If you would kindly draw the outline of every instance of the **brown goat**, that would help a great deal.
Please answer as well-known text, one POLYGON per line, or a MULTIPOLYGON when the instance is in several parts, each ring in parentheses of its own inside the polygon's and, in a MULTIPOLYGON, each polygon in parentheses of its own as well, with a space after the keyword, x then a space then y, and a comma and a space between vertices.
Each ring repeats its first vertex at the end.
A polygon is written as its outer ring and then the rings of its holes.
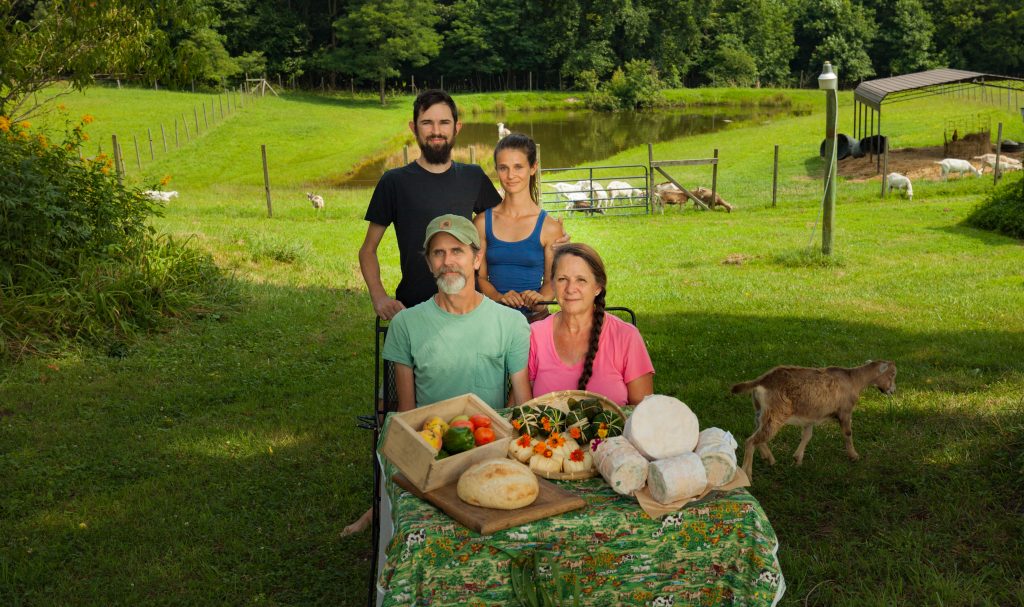
POLYGON ((841 425, 847 453, 851 460, 859 459, 852 440, 852 412, 862 391, 872 384, 885 394, 895 393, 896 365, 890 361, 874 361, 855 368, 830 367, 824 368, 810 368, 790 366, 775 367, 754 380, 733 385, 732 394, 751 393, 755 409, 755 431, 746 441, 742 466, 748 478, 752 478, 753 447, 757 447, 763 458, 774 466, 776 460, 767 444, 784 424, 803 427, 801 440, 794 456, 796 465, 800 465, 807 445, 812 436, 814 426, 830 418, 836 418, 841 425))
POLYGON ((700 199, 712 210, 715 206, 723 206, 729 213, 734 207, 723 199, 717 192, 713 192, 708 188, 702 186, 693 190, 693 194, 700 199))

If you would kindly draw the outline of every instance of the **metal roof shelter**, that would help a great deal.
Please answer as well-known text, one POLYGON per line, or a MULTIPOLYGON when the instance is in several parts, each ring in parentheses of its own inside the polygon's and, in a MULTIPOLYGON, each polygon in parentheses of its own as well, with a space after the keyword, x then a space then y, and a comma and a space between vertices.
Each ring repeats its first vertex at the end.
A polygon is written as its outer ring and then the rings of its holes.
MULTIPOLYGON (((894 103, 939 94, 954 95, 967 99, 978 100, 1001 105, 1005 101, 1010 108, 1022 107, 1020 103, 1020 94, 1024 93, 1024 79, 1008 76, 996 75, 956 69, 944 68, 861 82, 856 88, 854 94, 853 130, 856 138, 881 136, 881 110, 884 102, 894 103), (875 118, 877 113, 877 126, 875 118)), ((872 145, 868 151, 872 153, 878 151, 872 145)))

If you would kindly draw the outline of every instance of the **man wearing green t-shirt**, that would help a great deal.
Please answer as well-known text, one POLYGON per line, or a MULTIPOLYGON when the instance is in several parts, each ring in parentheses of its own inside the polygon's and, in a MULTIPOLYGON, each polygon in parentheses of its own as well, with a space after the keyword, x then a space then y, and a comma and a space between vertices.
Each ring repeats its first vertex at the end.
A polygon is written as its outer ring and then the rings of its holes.
POLYGON ((424 405, 471 392, 496 409, 505 405, 505 377, 509 377, 515 403, 520 404, 532 398, 526 369, 529 349, 529 329, 525 317, 516 310, 500 305, 479 293, 475 287, 475 276, 481 262, 479 235, 471 221, 459 215, 449 214, 437 217, 428 224, 424 244, 426 261, 438 287, 438 293, 423 303, 401 311, 391 320, 383 352, 383 358, 394 362, 399 411, 409 410, 420 404, 424 405))

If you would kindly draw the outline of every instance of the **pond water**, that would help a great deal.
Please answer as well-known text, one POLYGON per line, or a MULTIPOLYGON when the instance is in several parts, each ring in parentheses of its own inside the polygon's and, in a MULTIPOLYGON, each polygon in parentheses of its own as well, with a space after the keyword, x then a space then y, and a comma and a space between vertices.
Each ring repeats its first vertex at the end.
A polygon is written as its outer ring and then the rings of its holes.
MULTIPOLYGON (((462 117, 464 124, 453 151, 454 159, 461 162, 476 161, 494 178, 492 155, 497 139, 497 122, 503 122, 510 131, 527 133, 540 145, 541 165, 546 170, 569 167, 600 161, 631 147, 720 130, 740 124, 761 123, 780 117, 794 115, 790 108, 716 107, 608 113, 584 111, 526 112, 504 115, 475 115, 462 117)), ((361 165, 354 172, 330 177, 326 184, 335 187, 364 188, 374 186, 384 171, 402 165, 404 161, 403 150, 399 147, 383 156, 361 165)), ((419 149, 412 141, 409 146, 409 160, 419 157, 419 149)))

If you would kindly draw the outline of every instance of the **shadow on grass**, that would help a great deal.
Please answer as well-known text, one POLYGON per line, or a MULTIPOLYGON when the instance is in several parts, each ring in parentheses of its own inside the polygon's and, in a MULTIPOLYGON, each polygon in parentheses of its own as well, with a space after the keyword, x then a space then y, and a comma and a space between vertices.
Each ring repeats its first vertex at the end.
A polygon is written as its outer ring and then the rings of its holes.
POLYGON ((929 230, 944 232, 952 235, 969 237, 982 243, 994 246, 1005 246, 1009 245, 1020 246, 1024 245, 1024 241, 1018 240, 1014 238, 961 223, 960 225, 925 228, 929 230))
POLYGON ((315 105, 324 105, 341 108, 360 109, 378 109, 385 110, 397 107, 408 107, 411 119, 412 104, 410 98, 404 97, 397 98, 388 97, 384 106, 380 104, 379 98, 348 98, 322 95, 311 93, 289 91, 281 94, 282 98, 291 101, 315 105))

